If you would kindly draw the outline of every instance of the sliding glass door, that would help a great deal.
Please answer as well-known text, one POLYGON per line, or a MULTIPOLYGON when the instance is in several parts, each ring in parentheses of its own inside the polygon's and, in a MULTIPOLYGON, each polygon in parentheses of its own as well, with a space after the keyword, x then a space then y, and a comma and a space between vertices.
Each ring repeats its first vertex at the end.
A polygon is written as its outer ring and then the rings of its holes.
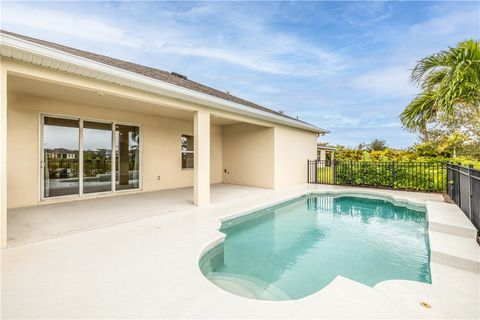
POLYGON ((139 143, 140 135, 139 128, 135 126, 116 125, 116 190, 122 190, 138 188, 139 186, 139 143))
POLYGON ((88 121, 83 121, 83 193, 91 193, 112 191, 112 123, 103 123, 88 121))
POLYGON ((43 173, 44 179, 43 183, 44 197, 52 197, 79 194, 79 134, 80 130, 79 125, 79 120, 48 117, 44 117, 44 124, 43 134, 44 138, 43 147, 44 158, 43 173))
POLYGON ((138 126, 118 124, 111 122, 101 122, 79 119, 69 119, 57 117, 45 116, 42 123, 43 127, 43 179, 42 183, 43 189, 43 198, 117 191, 121 190, 138 189, 140 185, 139 161, 140 155, 140 131, 138 126))

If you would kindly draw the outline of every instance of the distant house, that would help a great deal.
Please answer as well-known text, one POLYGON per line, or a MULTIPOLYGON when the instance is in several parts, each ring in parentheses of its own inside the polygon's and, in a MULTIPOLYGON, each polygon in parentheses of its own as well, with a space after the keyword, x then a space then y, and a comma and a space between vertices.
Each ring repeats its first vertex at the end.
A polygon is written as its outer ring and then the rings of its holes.
POLYGON ((334 162, 336 148, 328 146, 326 146, 318 142, 317 147, 317 160, 323 161, 327 164, 330 164, 333 160, 334 162))
POLYGON ((61 148, 62 149, 45 149, 45 153, 48 159, 73 159, 77 158, 77 153, 74 152, 70 150, 61 148))

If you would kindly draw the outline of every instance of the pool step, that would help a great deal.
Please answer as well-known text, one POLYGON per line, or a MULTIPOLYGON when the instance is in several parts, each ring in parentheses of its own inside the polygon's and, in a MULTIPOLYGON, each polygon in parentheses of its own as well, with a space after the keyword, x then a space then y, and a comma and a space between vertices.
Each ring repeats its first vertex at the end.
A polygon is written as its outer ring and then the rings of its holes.
POLYGON ((266 300, 290 300, 291 298, 282 291, 276 287, 260 280, 242 275, 235 275, 224 273, 215 273, 208 277, 210 281, 227 291, 243 297, 266 300))
POLYGON ((431 253, 431 261, 447 265, 472 272, 480 273, 480 248, 475 240, 467 237, 454 235, 430 230, 429 233, 429 237, 431 253))
POLYGON ((426 205, 428 217, 429 230, 439 232, 450 234, 456 236, 464 237, 472 239, 476 239, 477 230, 457 205, 453 204, 449 204, 442 202, 438 202, 428 201, 426 205))

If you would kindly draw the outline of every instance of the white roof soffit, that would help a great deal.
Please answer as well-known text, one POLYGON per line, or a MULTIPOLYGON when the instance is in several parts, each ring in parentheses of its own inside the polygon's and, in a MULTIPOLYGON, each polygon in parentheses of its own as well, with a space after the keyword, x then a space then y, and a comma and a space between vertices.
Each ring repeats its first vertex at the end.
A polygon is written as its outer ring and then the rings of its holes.
POLYGON ((182 87, 98 62, 24 40, 10 35, 0 34, 1 51, 1 55, 7 57, 26 62, 44 66, 51 68, 58 69, 59 63, 67 64, 68 66, 64 71, 104 81, 116 83, 122 85, 179 99, 184 100, 218 109, 249 116, 255 118, 299 128, 318 133, 327 133, 330 131, 312 125, 240 104, 182 87))

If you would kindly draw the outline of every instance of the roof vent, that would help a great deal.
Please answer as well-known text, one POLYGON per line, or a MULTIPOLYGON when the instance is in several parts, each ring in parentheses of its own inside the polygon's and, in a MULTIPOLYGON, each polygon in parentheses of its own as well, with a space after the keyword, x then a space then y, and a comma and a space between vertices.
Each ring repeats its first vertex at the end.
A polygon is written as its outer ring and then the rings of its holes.
POLYGON ((226 94, 230 95, 230 92, 228 91, 226 91, 226 94))
POLYGON ((282 110, 277 111, 282 115, 284 114, 284 111, 282 110))
POLYGON ((182 79, 187 80, 187 76, 174 72, 171 72, 171 75, 178 77, 182 79))

